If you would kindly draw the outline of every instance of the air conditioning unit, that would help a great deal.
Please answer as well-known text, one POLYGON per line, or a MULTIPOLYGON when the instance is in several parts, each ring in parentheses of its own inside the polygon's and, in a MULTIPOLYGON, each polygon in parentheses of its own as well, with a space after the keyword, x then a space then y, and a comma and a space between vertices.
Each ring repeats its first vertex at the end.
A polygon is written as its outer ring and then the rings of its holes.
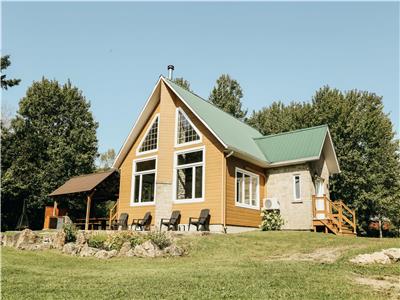
POLYGON ((269 210, 278 210, 280 209, 280 205, 279 201, 275 198, 267 198, 263 200, 264 207, 262 208, 269 210))

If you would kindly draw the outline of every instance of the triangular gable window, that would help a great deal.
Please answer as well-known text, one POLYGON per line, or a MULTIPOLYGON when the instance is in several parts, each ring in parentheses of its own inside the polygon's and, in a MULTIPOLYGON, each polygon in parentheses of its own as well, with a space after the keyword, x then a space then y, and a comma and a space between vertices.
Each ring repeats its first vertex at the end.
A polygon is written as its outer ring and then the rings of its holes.
POLYGON ((138 152, 142 153, 154 150, 157 150, 158 144, 158 130, 159 116, 157 115, 151 126, 148 130, 147 134, 146 135, 142 141, 138 152))
POLYGON ((197 129, 182 110, 178 108, 177 113, 177 137, 176 142, 178 145, 190 143, 194 143, 202 140, 199 133, 197 129))

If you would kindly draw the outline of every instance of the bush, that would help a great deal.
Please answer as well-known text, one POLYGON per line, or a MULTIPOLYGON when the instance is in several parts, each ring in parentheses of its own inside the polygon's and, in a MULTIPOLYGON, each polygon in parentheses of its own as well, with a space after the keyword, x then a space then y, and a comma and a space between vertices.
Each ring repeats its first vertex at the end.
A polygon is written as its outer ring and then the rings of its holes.
POLYGON ((65 241, 66 243, 71 242, 75 242, 76 240, 77 233, 78 231, 74 224, 70 223, 68 223, 63 225, 63 230, 66 235, 65 241))
POLYGON ((125 242, 130 242, 131 246, 134 247, 139 244, 141 244, 143 240, 142 239, 137 233, 131 232, 118 232, 118 233, 110 235, 108 237, 105 243, 106 247, 110 250, 120 250, 122 246, 125 242))
POLYGON ((282 218, 279 211, 277 210, 265 210, 265 208, 262 212, 262 219, 261 230, 265 231, 274 230, 280 230, 283 224, 284 224, 284 220, 282 218))
POLYGON ((106 241, 108 237, 106 234, 94 234, 96 235, 91 235, 87 241, 89 247, 91 247, 101 249, 105 249, 107 248, 105 244, 106 241))
POLYGON ((169 238, 165 232, 159 231, 152 231, 154 232, 149 232, 146 237, 149 241, 150 240, 155 244, 161 249, 163 249, 171 245, 172 243, 171 239, 169 238))

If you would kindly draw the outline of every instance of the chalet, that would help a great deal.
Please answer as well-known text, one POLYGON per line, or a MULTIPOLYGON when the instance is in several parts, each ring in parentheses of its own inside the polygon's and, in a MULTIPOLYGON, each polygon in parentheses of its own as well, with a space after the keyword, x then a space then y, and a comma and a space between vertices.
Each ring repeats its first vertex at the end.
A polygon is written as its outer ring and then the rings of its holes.
POLYGON ((158 227, 162 218, 170 218, 172 211, 179 210, 181 214, 181 224, 187 224, 190 217, 197 217, 202 209, 210 209, 210 231, 234 232, 257 228, 261 222, 261 212, 263 208, 279 209, 285 223, 283 228, 290 230, 309 230, 321 228, 337 233, 345 232, 353 233, 355 229, 343 224, 344 213, 340 221, 340 212, 347 209, 339 202, 331 202, 329 195, 329 176, 340 172, 339 166, 329 128, 325 125, 272 135, 264 136, 258 131, 195 94, 174 83, 171 79, 160 76, 114 162, 113 168, 119 171, 119 197, 112 213, 112 220, 124 213, 129 215, 128 223, 143 217, 147 211, 152 215, 152 224, 158 227))

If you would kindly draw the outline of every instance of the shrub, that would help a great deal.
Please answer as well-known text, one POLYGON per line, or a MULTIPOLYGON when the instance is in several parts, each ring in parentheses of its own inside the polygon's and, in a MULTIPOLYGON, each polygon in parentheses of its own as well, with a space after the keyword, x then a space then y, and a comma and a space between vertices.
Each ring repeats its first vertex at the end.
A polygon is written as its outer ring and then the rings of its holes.
POLYGON ((105 243, 106 247, 110 250, 120 250, 122 246, 125 242, 130 242, 131 246, 134 247, 142 242, 142 238, 136 233, 132 232, 118 232, 118 233, 110 235, 108 237, 105 243))
POLYGON ((87 242, 89 247, 91 247, 101 249, 106 249, 106 247, 105 243, 108 237, 106 234, 96 234, 90 236, 87 242))
POLYGON ((74 224, 70 223, 67 223, 63 225, 63 230, 65 234, 66 235, 65 240, 66 243, 71 242, 75 242, 76 240, 77 233, 78 231, 74 224))
POLYGON ((284 220, 282 218, 279 211, 277 210, 265 210, 265 208, 262 212, 262 219, 261 230, 265 231, 274 230, 280 230, 283 224, 284 224, 284 220))
POLYGON ((159 231, 152 231, 154 232, 149 232, 146 237, 147 239, 152 241, 155 244, 161 249, 163 249, 171 245, 172 243, 171 239, 167 235, 165 232, 159 231))

